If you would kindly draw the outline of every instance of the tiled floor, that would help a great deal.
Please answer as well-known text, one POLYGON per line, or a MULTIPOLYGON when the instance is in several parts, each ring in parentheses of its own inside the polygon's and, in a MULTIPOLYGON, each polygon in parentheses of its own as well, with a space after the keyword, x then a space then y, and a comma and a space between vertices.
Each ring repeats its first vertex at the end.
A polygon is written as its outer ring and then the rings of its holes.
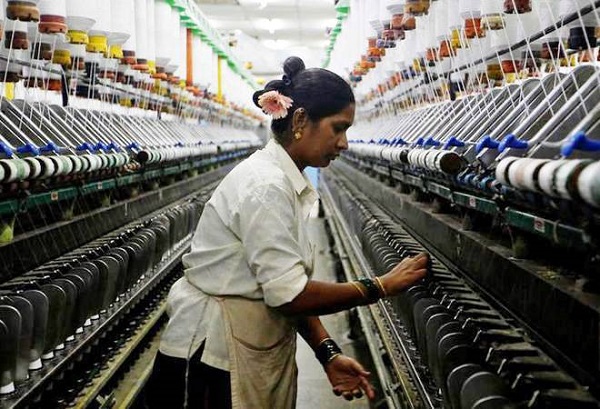
MULTIPOLYGON (((331 391, 331 387, 322 368, 316 359, 311 348, 300 338, 298 342, 297 361, 299 369, 298 399, 297 409, 319 409, 350 408, 367 409, 371 406, 365 397, 349 402, 340 397, 335 396, 331 391)), ((313 240, 317 247, 317 256, 315 267, 314 279, 326 281, 335 281, 332 258, 329 252, 327 238, 325 233, 323 219, 310 218, 310 229, 313 240)), ((322 317, 323 322, 328 331, 347 355, 354 356, 362 351, 366 350, 366 346, 359 344, 348 338, 347 312, 322 317)), ((369 365, 363 360, 359 359, 363 365, 369 365)))

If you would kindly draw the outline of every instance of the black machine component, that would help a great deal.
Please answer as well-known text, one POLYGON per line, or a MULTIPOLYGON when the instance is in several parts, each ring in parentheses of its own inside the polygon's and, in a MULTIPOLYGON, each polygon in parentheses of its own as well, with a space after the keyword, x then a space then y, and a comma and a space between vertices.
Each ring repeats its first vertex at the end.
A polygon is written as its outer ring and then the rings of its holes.
POLYGON ((379 303, 362 322, 378 328, 377 336, 383 338, 384 352, 396 365, 384 360, 380 372, 391 378, 390 385, 398 385, 397 379, 405 379, 401 388, 390 387, 386 392, 399 401, 393 406, 469 408, 489 407, 574 408, 598 408, 598 370, 596 362, 598 339, 594 335, 599 321, 593 305, 583 292, 568 293, 565 283, 549 280, 539 273, 540 265, 513 259, 509 249, 499 249, 489 236, 463 229, 460 220, 439 212, 435 204, 421 202, 380 181, 376 171, 370 176, 352 166, 354 161, 341 161, 325 173, 323 192, 324 204, 333 236, 342 251, 356 260, 355 265, 345 267, 356 276, 384 273, 404 257, 428 250, 433 256, 430 274, 424 281, 410 288, 396 299, 379 303), (371 321, 380 321, 379 327, 371 321))
POLYGON ((388 407, 469 408, 597 408, 600 404, 599 332, 600 324, 600 195, 600 73, 597 54, 598 1, 567 2, 542 1, 522 2, 457 2, 465 27, 440 37, 444 19, 457 17, 452 2, 389 2, 388 10, 402 23, 399 3, 406 14, 414 3, 430 7, 428 18, 415 13, 417 36, 408 25, 394 44, 381 51, 375 17, 370 22, 378 36, 366 59, 378 53, 383 69, 373 61, 369 71, 355 67, 351 80, 360 92, 356 124, 348 130, 349 147, 322 177, 323 204, 340 261, 348 278, 384 273, 403 258, 425 249, 433 256, 429 277, 397 298, 358 311, 364 328, 375 344, 384 346, 377 373, 385 377, 388 407), (390 61, 403 71, 390 79, 390 61), (535 30, 534 18, 545 22, 535 30), (423 47, 421 36, 429 36, 423 47), (482 31, 471 30, 480 23, 482 31))

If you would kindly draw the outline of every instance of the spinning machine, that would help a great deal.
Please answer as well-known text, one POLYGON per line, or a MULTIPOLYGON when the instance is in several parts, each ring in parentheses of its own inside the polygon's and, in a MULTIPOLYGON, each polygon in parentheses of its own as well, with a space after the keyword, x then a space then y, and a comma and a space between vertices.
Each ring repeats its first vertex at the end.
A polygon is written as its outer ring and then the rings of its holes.
POLYGON ((165 321, 164 300, 169 287, 181 274, 180 257, 187 249, 203 207, 213 188, 233 165, 263 144, 254 131, 263 118, 246 106, 254 86, 220 42, 193 2, 154 0, 31 0, 1 2, 0 101, 0 408, 125 407, 134 404, 156 349, 148 349, 165 321))
POLYGON ((598 408, 600 400, 599 328, 600 320, 600 69, 598 50, 600 2, 589 0, 426 0, 386 1, 339 1, 340 22, 329 58, 329 68, 345 74, 354 87, 358 103, 356 123, 349 131, 349 149, 322 174, 321 196, 342 279, 383 274, 403 258, 426 250, 433 256, 428 276, 396 298, 358 311, 382 386, 381 407, 476 409, 493 408, 598 408))

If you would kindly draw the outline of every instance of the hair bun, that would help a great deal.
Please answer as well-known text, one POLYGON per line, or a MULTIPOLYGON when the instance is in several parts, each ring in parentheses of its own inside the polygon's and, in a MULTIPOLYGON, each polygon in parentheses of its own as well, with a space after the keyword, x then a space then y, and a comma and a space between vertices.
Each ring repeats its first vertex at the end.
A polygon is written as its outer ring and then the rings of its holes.
POLYGON ((304 63, 302 59, 298 57, 293 56, 287 58, 284 63, 283 68, 285 76, 291 80, 293 80, 295 76, 306 68, 304 63))

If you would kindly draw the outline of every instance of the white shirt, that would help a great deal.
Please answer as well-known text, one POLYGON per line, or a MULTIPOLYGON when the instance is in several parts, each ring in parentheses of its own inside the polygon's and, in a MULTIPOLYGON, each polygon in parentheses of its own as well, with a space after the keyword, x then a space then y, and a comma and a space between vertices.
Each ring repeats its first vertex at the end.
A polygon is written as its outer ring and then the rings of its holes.
POLYGON ((284 149, 272 139, 264 149, 257 151, 233 169, 222 181, 206 204, 192 240, 191 251, 183 257, 184 276, 173 285, 167 298, 167 312, 170 318, 161 339, 160 349, 162 353, 179 358, 190 358, 206 338, 202 362, 220 369, 229 370, 229 361, 222 315, 217 301, 208 295, 235 295, 253 299, 263 299, 268 306, 276 307, 292 301, 306 286, 313 267, 313 247, 309 241, 306 222, 318 196, 308 179, 297 167, 284 149))

